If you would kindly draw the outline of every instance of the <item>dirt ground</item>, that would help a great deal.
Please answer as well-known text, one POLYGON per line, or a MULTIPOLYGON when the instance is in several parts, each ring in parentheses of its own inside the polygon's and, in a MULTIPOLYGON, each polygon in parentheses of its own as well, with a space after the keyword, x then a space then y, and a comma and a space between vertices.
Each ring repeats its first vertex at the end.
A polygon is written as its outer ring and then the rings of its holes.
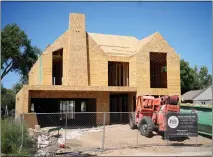
POLYGON ((200 155, 212 155, 212 139, 201 136, 197 136, 197 147, 196 144, 196 138, 192 137, 189 139, 179 143, 175 142, 168 142, 165 140, 163 140, 161 136, 156 134, 152 138, 148 138, 141 136, 138 130, 131 130, 128 125, 113 125, 105 127, 105 138, 103 139, 103 128, 95 128, 82 131, 78 129, 74 130, 67 130, 66 136, 67 138, 66 145, 73 150, 86 152, 86 150, 90 150, 90 154, 101 156, 109 156, 120 155, 124 156, 124 155, 128 156, 159 155, 167 156, 174 155, 195 155, 193 156, 200 155), (104 146, 105 152, 99 152, 102 147, 102 140, 104 140, 104 146))

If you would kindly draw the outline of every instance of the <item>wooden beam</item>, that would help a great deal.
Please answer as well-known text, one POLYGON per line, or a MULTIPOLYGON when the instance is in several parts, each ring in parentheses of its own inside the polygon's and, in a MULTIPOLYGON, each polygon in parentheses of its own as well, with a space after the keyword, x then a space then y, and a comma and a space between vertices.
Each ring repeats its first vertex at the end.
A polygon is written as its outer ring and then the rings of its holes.
POLYGON ((116 62, 115 65, 116 71, 115 69, 116 75, 116 87, 118 84, 118 69, 117 71, 118 67, 117 63, 116 62))
POLYGON ((123 85, 126 86, 126 63, 123 63, 123 85))
POLYGON ((121 86, 121 64, 119 64, 119 86, 121 86))
POLYGON ((127 86, 129 86, 129 64, 127 64, 127 86))

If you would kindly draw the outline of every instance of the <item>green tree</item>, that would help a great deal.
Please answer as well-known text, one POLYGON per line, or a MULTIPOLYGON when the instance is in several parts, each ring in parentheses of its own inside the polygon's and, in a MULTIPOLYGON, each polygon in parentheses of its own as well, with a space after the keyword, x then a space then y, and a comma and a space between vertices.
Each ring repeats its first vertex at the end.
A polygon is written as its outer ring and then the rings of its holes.
POLYGON ((188 91, 193 90, 203 89, 207 87, 212 84, 212 77, 209 73, 208 75, 208 71, 207 67, 203 66, 199 69, 196 64, 193 69, 190 67, 188 62, 183 59, 181 59, 180 64, 181 73, 180 71, 181 83, 181 93, 183 94, 188 91))
POLYGON ((3 109, 5 109, 6 105, 8 108, 8 110, 15 109, 15 92, 11 89, 7 89, 3 87, 2 86, 1 95, 1 104, 3 109))
POLYGON ((21 76, 21 80, 23 80, 23 82, 27 82, 28 78, 27 74, 30 70, 30 69, 37 59, 39 54, 42 52, 36 47, 31 46, 31 43, 24 31, 21 30, 18 25, 14 24, 10 24, 5 26, 1 32, 2 36, 2 41, 1 49, 2 47, 1 60, 1 68, 2 72, 1 75, 1 79, 2 79, 10 72, 15 71, 13 72, 18 72, 21 76))
POLYGON ((197 80, 195 78, 196 74, 194 70, 194 69, 191 68, 189 64, 189 62, 188 62, 183 59, 181 59, 180 64, 180 71, 181 87, 181 92, 182 94, 186 92, 194 89, 194 84, 196 83, 193 83, 197 80))
POLYGON ((203 66, 201 66, 201 67, 198 74, 199 79, 200 83, 200 88, 202 89, 207 87, 212 84, 212 77, 209 73, 208 75, 208 71, 207 67, 203 66))

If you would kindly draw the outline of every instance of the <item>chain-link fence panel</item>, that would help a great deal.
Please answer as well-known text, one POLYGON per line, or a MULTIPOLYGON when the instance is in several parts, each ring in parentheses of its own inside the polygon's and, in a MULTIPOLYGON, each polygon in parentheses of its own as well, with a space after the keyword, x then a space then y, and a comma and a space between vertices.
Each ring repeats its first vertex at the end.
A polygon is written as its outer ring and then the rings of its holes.
POLYGON ((129 118, 131 114, 130 112, 119 113, 117 112, 113 112, 109 113, 106 113, 106 119, 108 119, 109 120, 106 126, 105 127, 105 139, 104 148, 105 150, 110 149, 114 149, 132 147, 136 147, 137 145, 138 131, 136 130, 132 130, 129 124, 129 118))
POLYGON ((66 146, 72 149, 72 151, 81 151, 92 150, 94 151, 99 150, 102 148, 103 134, 104 114, 105 113, 85 112, 78 112, 80 113, 75 113, 72 115, 67 114, 67 118, 66 137, 66 146))

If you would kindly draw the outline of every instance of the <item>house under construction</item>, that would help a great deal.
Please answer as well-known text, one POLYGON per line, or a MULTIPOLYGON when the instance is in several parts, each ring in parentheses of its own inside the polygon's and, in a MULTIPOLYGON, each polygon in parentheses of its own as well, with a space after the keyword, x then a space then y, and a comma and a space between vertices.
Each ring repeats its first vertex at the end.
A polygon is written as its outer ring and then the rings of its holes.
MULTIPOLYGON (((155 96, 164 95, 171 95, 176 94, 180 96, 180 57, 162 36, 157 32, 141 40, 131 36, 110 35, 106 34, 90 33, 86 31, 85 15, 81 14, 71 13, 69 17, 69 25, 67 31, 65 32, 49 46, 45 50, 33 66, 29 73, 29 83, 22 88, 16 95, 16 114, 32 112, 31 108, 34 107, 33 112, 40 113, 87 112, 132 112, 135 107, 135 97, 138 95, 151 95, 155 96)), ((101 124, 104 118, 96 113, 95 124, 101 124)), ((107 115, 107 123, 112 123, 112 118, 107 115)), ((69 118, 74 119, 74 116, 69 116, 69 118)))

